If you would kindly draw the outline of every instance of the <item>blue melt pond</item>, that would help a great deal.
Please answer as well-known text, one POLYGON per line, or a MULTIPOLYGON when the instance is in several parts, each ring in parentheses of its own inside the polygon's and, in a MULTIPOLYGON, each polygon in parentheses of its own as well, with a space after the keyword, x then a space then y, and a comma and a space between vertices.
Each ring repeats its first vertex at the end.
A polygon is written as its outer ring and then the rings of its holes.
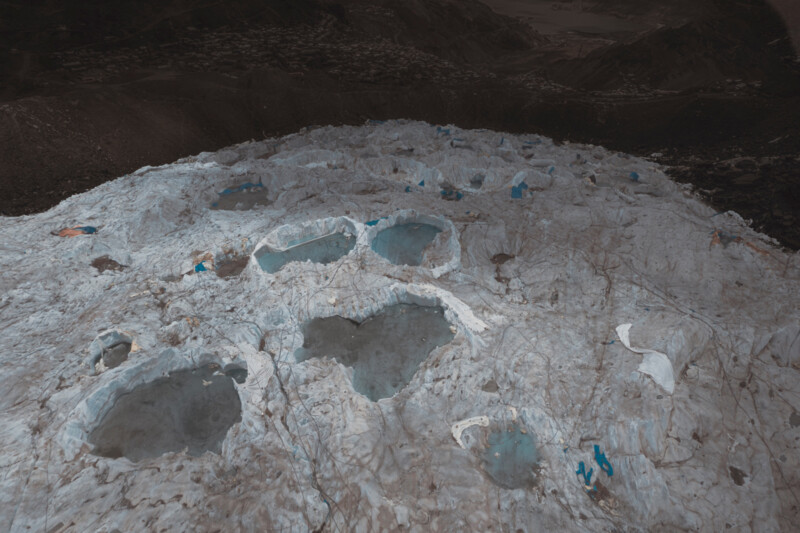
POLYGON ((536 474, 535 470, 538 466, 539 454, 532 435, 522 432, 522 428, 518 424, 513 424, 510 430, 494 432, 489 437, 489 446, 484 450, 483 458, 485 469, 494 483, 501 487, 509 489, 526 488, 533 486, 536 480, 536 474))
POLYGON ((413 223, 399 224, 380 231, 373 240, 371 246, 375 252, 394 264, 399 265, 419 266, 422 261, 423 251, 441 230, 433 225, 415 222, 413 223))
POLYGON ((333 262, 346 255, 354 248, 356 241, 356 236, 342 233, 336 233, 321 237, 314 236, 290 242, 288 249, 281 251, 272 251, 267 246, 256 252, 256 258, 259 265, 263 270, 271 274, 277 272, 288 263, 310 261, 315 263, 326 264, 333 262))

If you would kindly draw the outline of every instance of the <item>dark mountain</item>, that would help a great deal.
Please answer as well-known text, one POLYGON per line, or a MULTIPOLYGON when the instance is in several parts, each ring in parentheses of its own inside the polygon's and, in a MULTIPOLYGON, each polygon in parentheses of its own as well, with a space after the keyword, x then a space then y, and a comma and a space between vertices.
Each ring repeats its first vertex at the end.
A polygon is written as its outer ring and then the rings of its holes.
MULTIPOLYGON (((704 3, 697 2, 694 12, 704 12, 701 17, 678 26, 661 28, 650 32, 630 43, 618 44, 594 51, 584 58, 564 62, 554 68, 554 76, 560 82, 573 87, 590 90, 614 90, 633 83, 658 89, 679 91, 710 86, 731 79, 747 82, 760 82, 768 91, 785 92, 798 90, 797 71, 785 24, 778 14, 761 2, 712 1, 704 3)), ((627 3, 619 0, 600 3, 619 5, 627 3)))
MULTIPOLYGON (((289 133, 313 124, 363 123, 367 119, 409 118, 468 127, 537 133, 642 155, 663 154, 659 161, 673 166, 674 175, 699 186, 720 209, 734 208, 793 247, 800 247, 798 158, 800 151, 800 83, 785 24, 765 0, 600 0, 536 2, 536 16, 550 21, 554 29, 545 39, 526 24, 532 18, 502 16, 476 0, 3 0, 0 11, 0 215, 19 215, 48 208, 64 198, 146 165, 156 165, 242 141, 289 133), (571 12, 579 7, 586 13, 574 20, 590 21, 570 24, 571 12)), ((506 12, 521 8, 517 0, 509 0, 506 12)))
POLYGON ((676 20, 687 20, 701 16, 708 11, 708 2, 701 0, 674 0, 666 1, 638 0, 587 0, 582 3, 584 10, 594 12, 624 17, 639 16, 655 16, 666 23, 676 20))
POLYGON ((29 85, 31 77, 37 73, 57 67, 50 54, 75 49, 90 49, 99 53, 128 47, 155 46, 174 41, 189 28, 204 31, 210 31, 226 26, 260 23, 275 25, 288 25, 304 22, 312 25, 326 9, 316 0, 231 0, 223 2, 210 0, 88 0, 77 2, 70 0, 6 0, 0 3, 0 79, 7 83, 29 85))
POLYGON ((527 50, 543 40, 519 21, 496 14, 477 0, 233 0, 223 2, 208 0, 90 0, 79 2, 68 0, 8 0, 0 3, 0 96, 10 97, 29 93, 39 75, 60 68, 56 55, 78 50, 94 55, 110 53, 125 49, 154 49, 177 43, 187 38, 196 39, 198 32, 212 32, 222 29, 230 33, 240 33, 254 27, 288 28, 293 27, 324 28, 328 34, 337 33, 352 40, 377 39, 436 55, 444 60, 473 65, 489 62, 506 53, 527 50))
POLYGON ((386 38, 398 44, 414 47, 452 61, 473 63, 485 62, 509 52, 528 50, 544 40, 525 25, 513 19, 497 14, 477 0, 351 0, 339 2, 347 14, 347 20, 354 29, 366 35, 386 38))
POLYGON ((207 30, 244 22, 294 23, 303 22, 313 23, 322 8, 317 0, 230 0, 223 2, 208 0, 85 0, 78 2, 70 0, 6 0, 0 4, 0 38, 6 47, 44 53, 66 47, 83 46, 133 46, 172 39, 183 29, 189 26, 207 30))

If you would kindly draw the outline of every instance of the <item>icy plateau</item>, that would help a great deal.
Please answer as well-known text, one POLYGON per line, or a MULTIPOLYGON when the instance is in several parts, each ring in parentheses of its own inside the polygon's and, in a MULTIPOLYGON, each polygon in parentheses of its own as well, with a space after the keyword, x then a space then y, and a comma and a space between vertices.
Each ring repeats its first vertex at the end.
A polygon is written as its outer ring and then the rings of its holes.
POLYGON ((320 127, 143 169, 67 199, 45 214, 0 219, 0 531, 212 531, 791 531, 800 520, 800 254, 787 253, 733 212, 716 213, 652 162, 594 146, 554 143, 548 138, 401 121, 370 121, 362 127, 320 127), (96 232, 60 238, 60 229, 94 227, 96 232), (323 328, 315 339, 304 339, 313 326, 323 328))

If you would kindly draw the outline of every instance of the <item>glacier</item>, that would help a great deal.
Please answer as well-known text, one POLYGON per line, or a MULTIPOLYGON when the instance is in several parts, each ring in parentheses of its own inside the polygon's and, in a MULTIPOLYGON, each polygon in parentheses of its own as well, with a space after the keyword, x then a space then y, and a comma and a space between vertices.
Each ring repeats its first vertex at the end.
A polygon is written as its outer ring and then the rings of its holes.
POLYGON ((544 137, 393 120, 356 126, 310 127, 288 136, 244 143, 122 176, 37 215, 0 218, 0 472, 0 529, 11 531, 396 531, 521 531, 780 530, 796 524, 800 463, 800 258, 754 230, 735 212, 717 213, 652 161, 588 145, 557 143, 544 137), (214 380, 230 380, 242 409, 218 445, 132 458, 98 456, 90 438, 118 402, 172 376, 202 368, 219 368, 214 380), (452 340, 434 348, 396 394, 373 401, 353 389, 353 370, 332 356, 296 361, 306 321, 335 316, 361 323, 388 307, 406 304, 440 308, 451 328, 452 340), (371 244, 380 232, 401 224, 427 224, 437 229, 416 265, 394 264, 375 252, 371 244), (270 273, 258 266, 259 249, 280 250, 339 232, 355 239, 352 246, 321 263, 292 260, 270 273), (661 355, 674 374, 666 389, 640 370, 643 355, 661 355), (518 464, 536 463, 535 474, 503 462, 503 432, 526 444, 518 464), (111 339, 122 339, 126 353, 107 368, 102 361, 111 339), (494 482, 486 461, 496 470, 526 480, 506 487, 494 482), (65 238, 53 234, 64 228, 90 225, 97 233, 65 238), (484 420, 454 439, 451 426, 475 416, 484 420), (91 266, 102 255, 115 262, 113 270, 91 266), (624 344, 615 331, 619 324, 632 324, 624 344), (600 468, 596 445, 613 469, 613 475, 600 468))

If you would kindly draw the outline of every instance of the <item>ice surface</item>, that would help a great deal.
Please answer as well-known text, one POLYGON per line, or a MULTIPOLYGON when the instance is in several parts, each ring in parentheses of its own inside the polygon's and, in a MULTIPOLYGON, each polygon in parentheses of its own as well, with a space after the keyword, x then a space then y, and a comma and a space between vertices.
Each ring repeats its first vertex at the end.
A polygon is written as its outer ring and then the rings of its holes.
POLYGON ((355 236, 342 233, 337 233, 320 237, 316 237, 290 242, 287 250, 274 251, 263 248, 256 251, 256 258, 260 267, 268 273, 275 273, 288 263, 296 261, 309 261, 321 264, 327 264, 335 261, 348 254, 354 247, 356 243, 355 236))
MULTIPOLYGON (((538 135, 469 130, 407 121, 389 121, 378 125, 309 128, 288 137, 246 143, 136 172, 72 197, 44 213, 0 220, 0 531, 134 531, 145 530, 296 531, 705 531, 793 531, 800 520, 797 439, 800 434, 800 255, 782 250, 732 212, 717 214, 653 162, 593 146, 553 142, 538 135), (241 402, 241 421, 232 423, 213 454, 164 453, 139 462, 94 455, 88 436, 125 393, 214 361, 241 402), (298 363, 294 354, 310 336, 303 325, 310 320, 339 316, 329 334, 340 339, 366 320, 397 304, 441 308, 450 333, 413 372, 408 346, 426 330, 386 327, 366 340, 375 353, 396 353, 378 368, 369 356, 345 366, 346 348, 298 363), (490 429, 473 426, 462 435, 465 450, 451 436, 453 423, 485 415, 491 428, 527 427, 539 454, 535 487, 506 490, 493 482, 483 455, 490 429), (354 236, 351 252, 328 265, 293 260, 274 276, 251 264, 235 277, 220 278, 226 258, 254 256, 253 250, 279 251, 335 233, 354 236), (424 249, 420 266, 394 265, 369 248, 384 228, 412 223, 428 224, 442 230, 424 249), (272 203, 250 210, 209 209, 218 192, 247 180, 263 184, 272 203), (630 322, 631 345, 663 354, 673 371, 672 395, 639 370, 643 356, 626 349, 614 329, 630 322), (132 342, 127 361, 92 375, 101 360, 112 331, 132 342), (590 497, 576 471, 580 462, 593 467, 604 489, 590 497), (77 225, 98 227, 96 234, 61 240, 49 232, 77 225), (598 475, 592 446, 598 445, 613 466, 614 476, 598 475), (458 203, 440 200, 444 183, 467 193, 458 203), (187 275, 202 256, 221 271, 187 275), (125 268, 97 269, 91 262, 106 255, 125 268), (726 245, 713 237, 721 233, 740 236, 726 245), (376 402, 355 391, 373 386, 376 402), (521 198, 512 198, 511 189, 527 183, 521 198), (477 175, 484 176, 481 188, 470 187, 477 175), (373 364, 363 375, 354 366, 373 364)), ((176 424, 160 431, 172 448, 189 445, 176 424)), ((167 403, 150 426, 173 425, 175 402, 167 403)), ((124 417, 107 420, 125 434, 124 417)), ((155 438, 156 451, 170 447, 155 438)))
POLYGON ((492 432, 488 438, 488 445, 483 454, 483 458, 486 471, 494 483, 501 487, 509 489, 526 488, 533 486, 536 480, 535 470, 538 466, 539 456, 533 436, 517 424, 513 424, 509 429, 492 432))
POLYGON ((215 368, 206 366, 199 369, 173 372, 166 378, 160 378, 119 397, 89 436, 89 442, 95 446, 92 453, 106 457, 124 457, 136 461, 186 449, 189 455, 199 455, 207 451, 219 452, 221 443, 230 427, 241 419, 241 404, 231 378, 223 375, 215 375, 215 368))
POLYGON ((392 226, 379 232, 372 241, 371 246, 374 251, 394 264, 416 266, 421 264, 424 250, 441 230, 429 224, 413 222, 392 226))
POLYGON ((445 345, 451 341, 454 335, 441 307, 428 307, 405 304, 396 304, 385 309, 360 323, 337 316, 311 319, 303 325, 304 344, 294 353, 298 363, 313 358, 330 357, 353 369, 353 388, 373 401, 393 396, 410 382, 418 368, 434 348, 445 345))

